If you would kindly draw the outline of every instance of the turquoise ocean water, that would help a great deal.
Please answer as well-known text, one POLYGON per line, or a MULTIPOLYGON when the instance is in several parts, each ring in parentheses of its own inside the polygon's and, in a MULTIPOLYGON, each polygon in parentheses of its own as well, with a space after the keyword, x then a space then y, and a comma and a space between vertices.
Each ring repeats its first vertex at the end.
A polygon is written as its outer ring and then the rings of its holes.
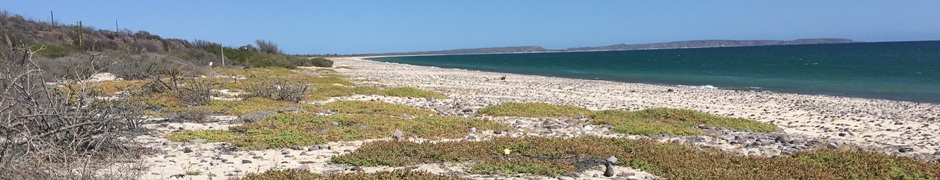
POLYGON ((940 103, 940 41, 920 41, 916 42, 892 42, 804 45, 655 50, 548 53, 424 56, 411 56, 372 58, 370 60, 429 66, 574 78, 657 84, 694 86, 704 88, 734 89, 871 98, 933 103, 940 103))

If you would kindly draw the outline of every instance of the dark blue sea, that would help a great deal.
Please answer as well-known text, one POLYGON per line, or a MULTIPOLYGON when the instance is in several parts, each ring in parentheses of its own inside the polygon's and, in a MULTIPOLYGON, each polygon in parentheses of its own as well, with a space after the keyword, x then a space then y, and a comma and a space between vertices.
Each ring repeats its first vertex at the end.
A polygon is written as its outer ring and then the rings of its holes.
POLYGON ((372 58, 370 60, 429 66, 574 78, 657 84, 692 86, 706 88, 749 90, 871 98, 933 103, 940 103, 940 41, 919 41, 915 42, 889 42, 741 47, 655 50, 509 54, 414 56, 372 58))

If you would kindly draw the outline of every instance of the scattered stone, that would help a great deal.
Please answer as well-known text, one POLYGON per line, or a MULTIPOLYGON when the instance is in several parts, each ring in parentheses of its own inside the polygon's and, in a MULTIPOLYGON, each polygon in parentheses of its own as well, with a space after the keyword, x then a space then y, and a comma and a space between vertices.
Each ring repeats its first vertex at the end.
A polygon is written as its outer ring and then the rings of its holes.
POLYGON ((318 146, 312 146, 307 149, 309 151, 321 150, 319 149, 321 148, 317 145, 318 146))
POLYGON ((360 125, 360 129, 365 129, 368 127, 365 125, 360 125))
POLYGON ((194 151, 189 147, 185 147, 183 150, 184 153, 190 153, 194 151))
POLYGON ((285 155, 290 154, 290 151, 286 150, 284 150, 280 152, 282 153, 280 154, 285 155))
POLYGON ((331 123, 332 126, 339 126, 339 123, 334 121, 334 122, 331 123))
POLYGON ((780 134, 775 137, 775 142, 782 143, 789 143, 791 141, 788 135, 784 134, 780 134))
POLYGON ((605 170, 603 175, 606 177, 612 177, 614 175, 614 171, 612 167, 611 166, 611 162, 607 162, 606 164, 605 162, 605 170))
POLYGON ((261 156, 254 156, 251 158, 256 159, 263 159, 263 157, 261 156))
POLYGON ((476 133, 477 132, 477 128, 473 127, 470 128, 471 133, 476 133))
POLYGON ((913 148, 906 147, 902 147, 898 149, 898 152, 903 153, 912 152, 913 150, 913 148))
POLYGON ((249 160, 248 160, 244 160, 240 161, 244 164, 248 164, 253 162, 249 160))
POLYGON ((403 133, 399 129, 395 129, 395 131, 393 133, 393 139, 397 141, 398 140, 399 140, 403 137, 403 133))
POLYGON ((303 148, 297 145, 293 145, 292 144, 291 149, 296 150, 302 150, 303 148))

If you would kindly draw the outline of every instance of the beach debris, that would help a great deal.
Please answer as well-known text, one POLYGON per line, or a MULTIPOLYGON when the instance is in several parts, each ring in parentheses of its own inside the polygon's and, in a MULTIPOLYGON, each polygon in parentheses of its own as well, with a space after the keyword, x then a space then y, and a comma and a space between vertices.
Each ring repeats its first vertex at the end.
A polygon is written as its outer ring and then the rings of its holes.
POLYGON ((401 139, 403 136, 403 132, 398 129, 395 129, 393 133, 393 139, 397 141, 401 139))

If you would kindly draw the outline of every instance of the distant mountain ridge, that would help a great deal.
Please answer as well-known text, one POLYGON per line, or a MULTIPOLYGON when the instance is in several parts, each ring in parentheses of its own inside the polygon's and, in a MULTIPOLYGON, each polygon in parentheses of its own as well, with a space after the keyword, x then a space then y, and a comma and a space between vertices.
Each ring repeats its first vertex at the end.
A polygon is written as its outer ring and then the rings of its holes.
POLYGON ((818 38, 814 39, 801 39, 785 41, 777 40, 702 40, 680 41, 659 43, 639 44, 619 44, 606 46, 569 48, 565 49, 565 51, 600 51, 623 50, 636 50, 659 49, 671 49, 694 48, 727 47, 757 46, 778 45, 789 45, 812 44, 824 44, 847 43, 854 43, 855 41, 849 39, 839 38, 818 38))
POLYGON ((503 47, 475 48, 433 51, 426 51, 379 54, 382 55, 443 55, 466 54, 488 54, 511 53, 553 52, 601 51, 638 50, 663 49, 703 48, 720 47, 733 47, 756 46, 783 45, 820 44, 855 43, 853 40, 841 38, 817 38, 813 39, 779 40, 701 40, 681 41, 657 43, 639 44, 624 44, 624 43, 606 46, 568 48, 560 50, 554 50, 546 49, 540 46, 523 46, 503 47))

